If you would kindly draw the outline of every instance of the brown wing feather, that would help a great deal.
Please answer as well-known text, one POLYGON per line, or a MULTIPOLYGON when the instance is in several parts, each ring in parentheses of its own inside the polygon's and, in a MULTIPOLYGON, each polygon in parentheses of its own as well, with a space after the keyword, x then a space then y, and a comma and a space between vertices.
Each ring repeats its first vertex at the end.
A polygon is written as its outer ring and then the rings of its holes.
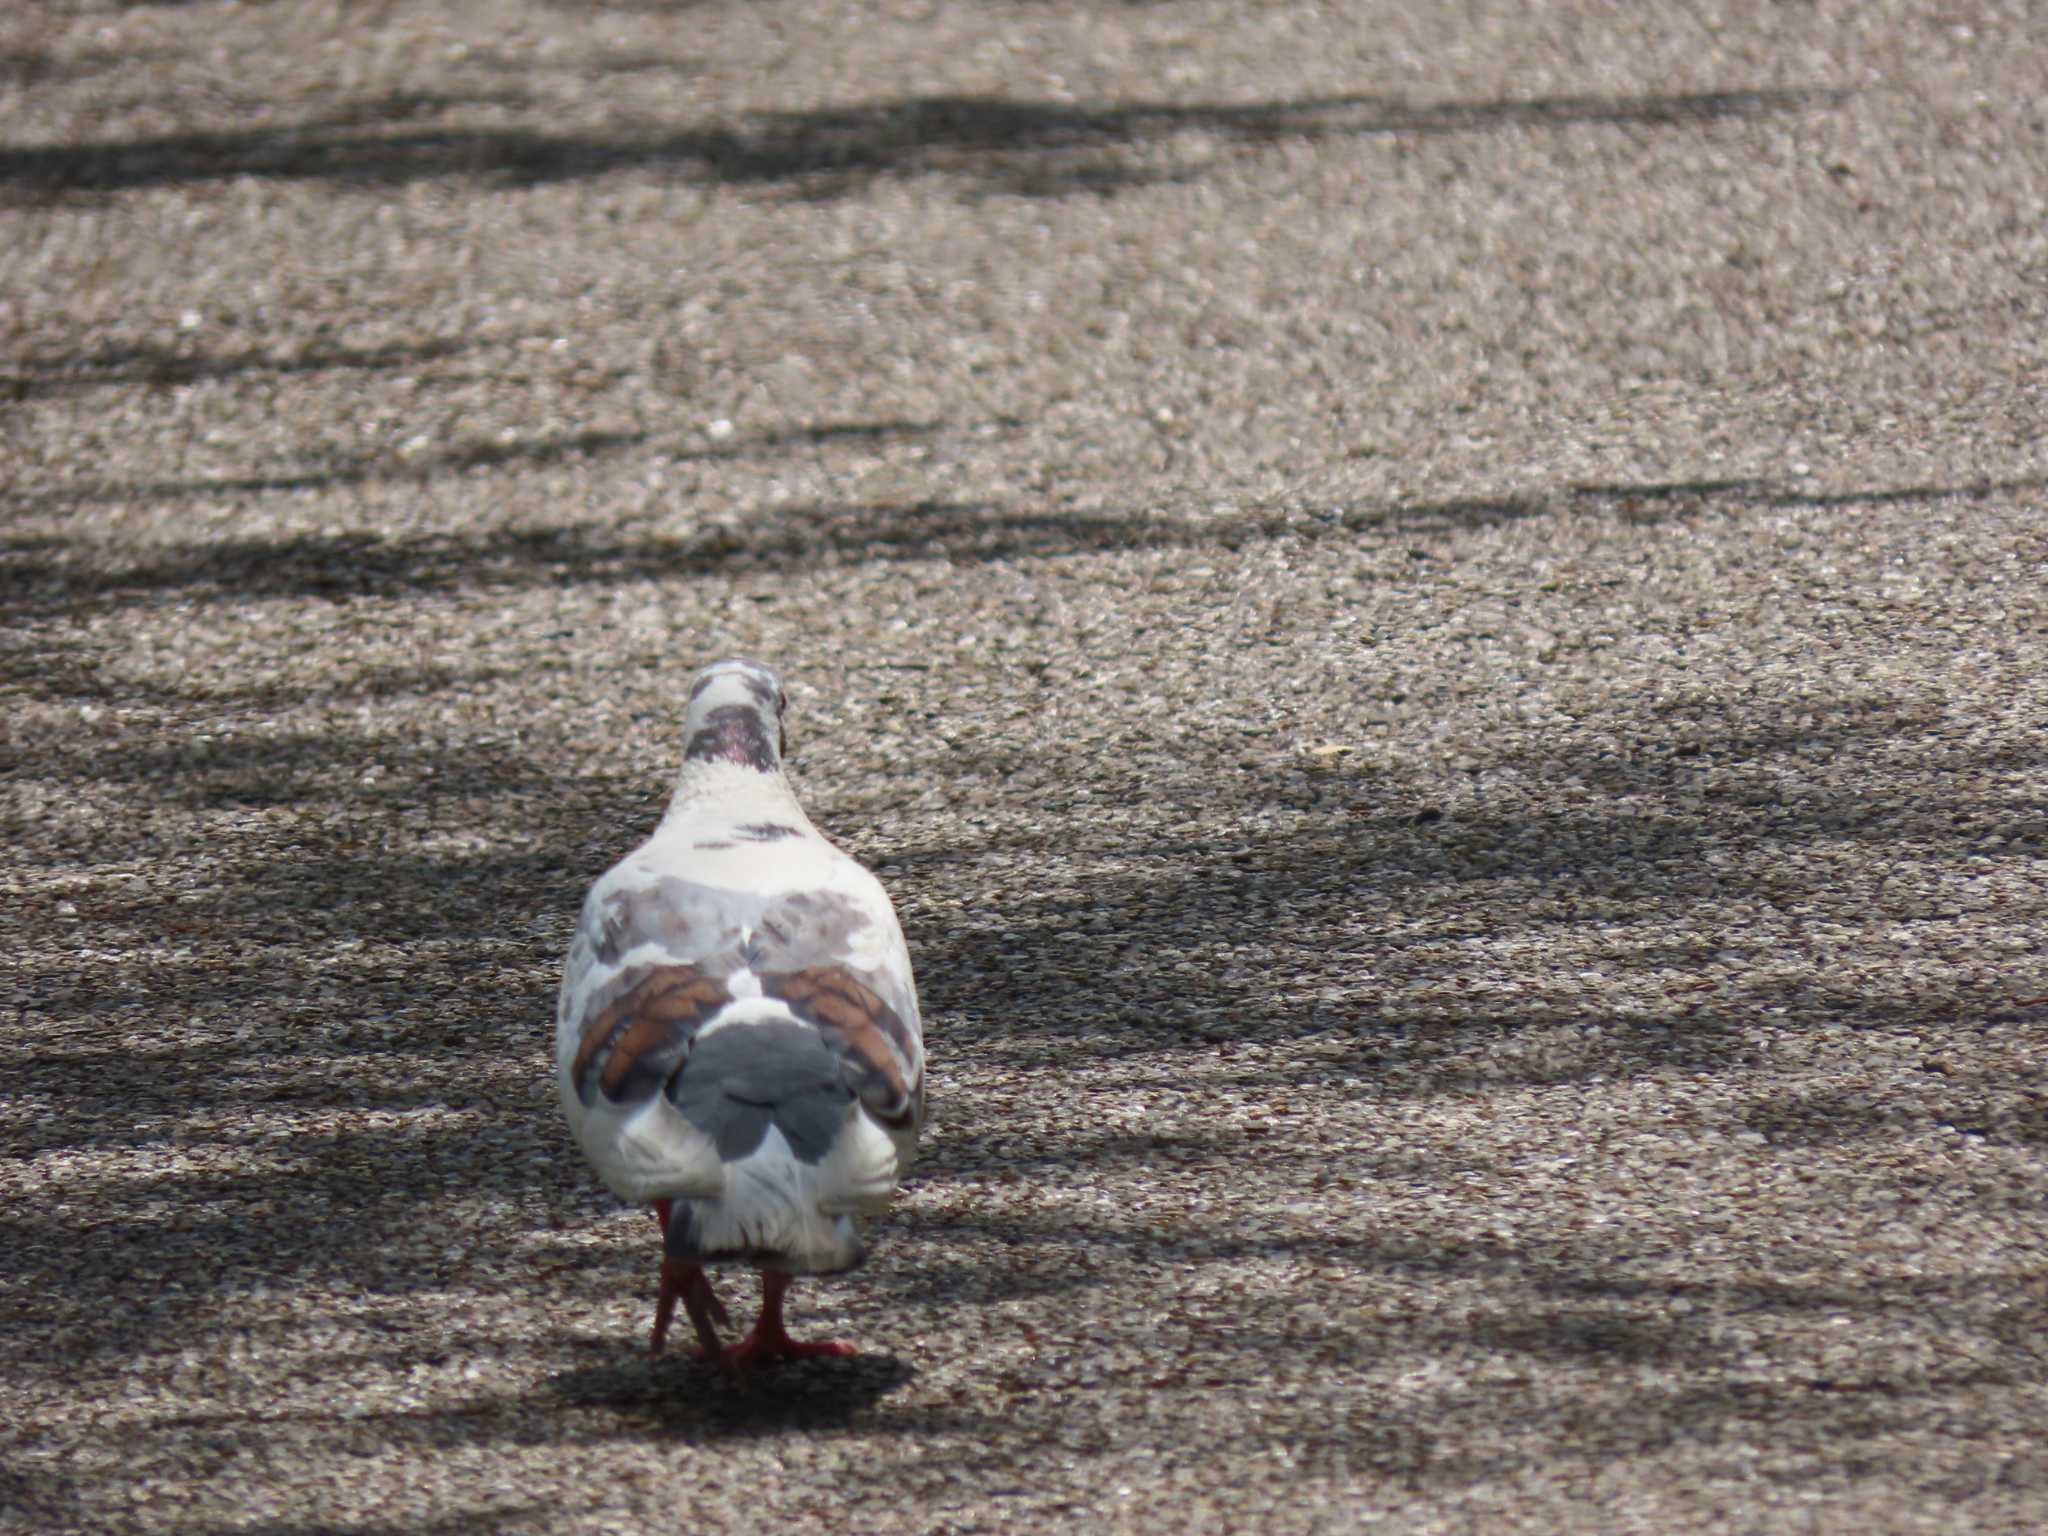
POLYGON ((657 1088, 687 1053, 689 1042, 705 1021, 732 999, 724 983, 689 965, 651 966, 628 973, 625 989, 583 1024, 571 1074, 580 1097, 588 1104, 598 1091, 614 1101, 642 1097, 657 1088))
POLYGON ((903 1063, 915 1060, 907 1030, 897 1013, 851 971, 841 966, 821 966, 762 978, 763 994, 783 1000, 797 1016, 836 1035, 845 1050, 872 1081, 877 1079, 885 1091, 861 1096, 886 1124, 903 1124, 914 1116, 922 1085, 905 1081, 903 1063))

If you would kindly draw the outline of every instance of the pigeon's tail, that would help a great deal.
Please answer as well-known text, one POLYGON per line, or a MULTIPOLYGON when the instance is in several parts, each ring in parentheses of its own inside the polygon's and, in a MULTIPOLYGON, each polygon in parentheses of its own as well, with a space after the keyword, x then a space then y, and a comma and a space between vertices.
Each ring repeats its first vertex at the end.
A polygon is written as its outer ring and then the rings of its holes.
POLYGON ((799 1273, 849 1269, 863 1257, 854 1217, 885 1208, 899 1175, 896 1143, 864 1110, 850 1082, 848 1060, 820 1030, 789 1017, 735 1021, 701 1035, 665 1095, 690 1126, 715 1146, 722 1168, 722 1190, 716 1197, 679 1200, 668 1229, 667 1253, 679 1261, 698 1263, 727 1258, 799 1273))

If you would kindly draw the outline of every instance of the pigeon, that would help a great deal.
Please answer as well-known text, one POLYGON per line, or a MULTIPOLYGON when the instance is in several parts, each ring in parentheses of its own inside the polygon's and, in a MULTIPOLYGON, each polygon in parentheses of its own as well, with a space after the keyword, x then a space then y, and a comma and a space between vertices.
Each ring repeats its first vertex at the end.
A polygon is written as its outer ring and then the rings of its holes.
POLYGON ((682 765, 666 813, 651 836, 598 879, 584 902, 559 993, 556 1048, 560 1099, 575 1138, 605 1184, 623 1200, 651 1205, 664 1239, 652 1348, 662 1350, 678 1300, 695 1329, 703 1358, 735 1368, 780 1359, 855 1353, 841 1341, 797 1342, 785 1330, 782 1301, 794 1275, 847 1271, 864 1258, 858 1218, 884 1211, 912 1161, 926 1103, 921 1023, 907 947, 891 901, 873 874, 825 838, 807 818, 783 772, 785 694, 776 672, 752 660, 724 659, 695 674, 688 694, 682 765), (718 1329, 731 1323, 704 1270, 716 1262, 751 1265, 762 1273, 762 1307, 750 1333, 725 1345, 718 1329))

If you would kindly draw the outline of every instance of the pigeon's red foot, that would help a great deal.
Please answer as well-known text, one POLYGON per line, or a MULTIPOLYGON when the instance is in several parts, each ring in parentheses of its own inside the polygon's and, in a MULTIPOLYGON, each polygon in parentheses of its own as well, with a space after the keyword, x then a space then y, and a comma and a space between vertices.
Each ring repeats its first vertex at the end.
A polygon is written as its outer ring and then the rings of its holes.
POLYGON ((767 1334, 758 1326, 740 1342, 725 1349, 720 1357, 720 1363, 729 1369, 744 1370, 758 1364, 780 1360, 819 1357, 849 1357, 858 1354, 853 1344, 835 1340, 797 1341, 780 1329, 767 1334))
POLYGON ((853 1345, 838 1341, 796 1341, 787 1333, 782 1316, 782 1299, 793 1278, 789 1273, 776 1270, 762 1270, 763 1296, 761 1312, 753 1328, 739 1343, 714 1352, 708 1344, 702 1354, 731 1370, 742 1371, 756 1365, 786 1359, 853 1356, 858 1352, 853 1345))
MULTIPOLYGON (((682 1302, 700 1341, 699 1354, 717 1357, 723 1354, 717 1327, 731 1325, 729 1316, 699 1264, 678 1265, 664 1253, 650 1352, 659 1353, 663 1348, 678 1299, 682 1302)), ((670 1215, 670 1201, 655 1201, 655 1216, 666 1236, 670 1215)))
MULTIPOLYGON (((853 1345, 838 1341, 801 1342, 789 1337, 782 1318, 783 1298, 794 1277, 788 1272, 764 1268, 762 1309, 751 1331, 737 1345, 723 1345, 718 1328, 731 1326, 729 1315, 699 1264, 678 1264, 664 1253, 651 1348, 655 1354, 662 1350, 679 1299, 700 1341, 694 1355, 738 1372, 759 1364, 788 1359, 853 1356, 858 1352, 853 1345)), ((670 1200, 653 1201, 653 1213, 666 1238, 671 1216, 670 1200)))
POLYGON ((730 1326, 730 1316, 699 1265, 679 1265, 664 1256, 651 1351, 658 1354, 663 1347, 677 1300, 681 1301, 700 1341, 699 1353, 711 1356, 723 1354, 718 1331, 719 1326, 730 1326))

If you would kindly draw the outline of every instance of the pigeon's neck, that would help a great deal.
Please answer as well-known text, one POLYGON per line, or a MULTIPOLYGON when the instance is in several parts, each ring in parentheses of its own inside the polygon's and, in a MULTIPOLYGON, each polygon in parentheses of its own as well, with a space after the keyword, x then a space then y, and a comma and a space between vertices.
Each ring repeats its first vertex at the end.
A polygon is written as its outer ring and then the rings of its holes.
POLYGON ((778 819, 804 821, 802 809, 781 770, 767 771, 726 761, 691 759, 682 765, 664 820, 671 821, 714 813, 721 818, 736 821, 764 819, 758 814, 772 812, 778 819))

